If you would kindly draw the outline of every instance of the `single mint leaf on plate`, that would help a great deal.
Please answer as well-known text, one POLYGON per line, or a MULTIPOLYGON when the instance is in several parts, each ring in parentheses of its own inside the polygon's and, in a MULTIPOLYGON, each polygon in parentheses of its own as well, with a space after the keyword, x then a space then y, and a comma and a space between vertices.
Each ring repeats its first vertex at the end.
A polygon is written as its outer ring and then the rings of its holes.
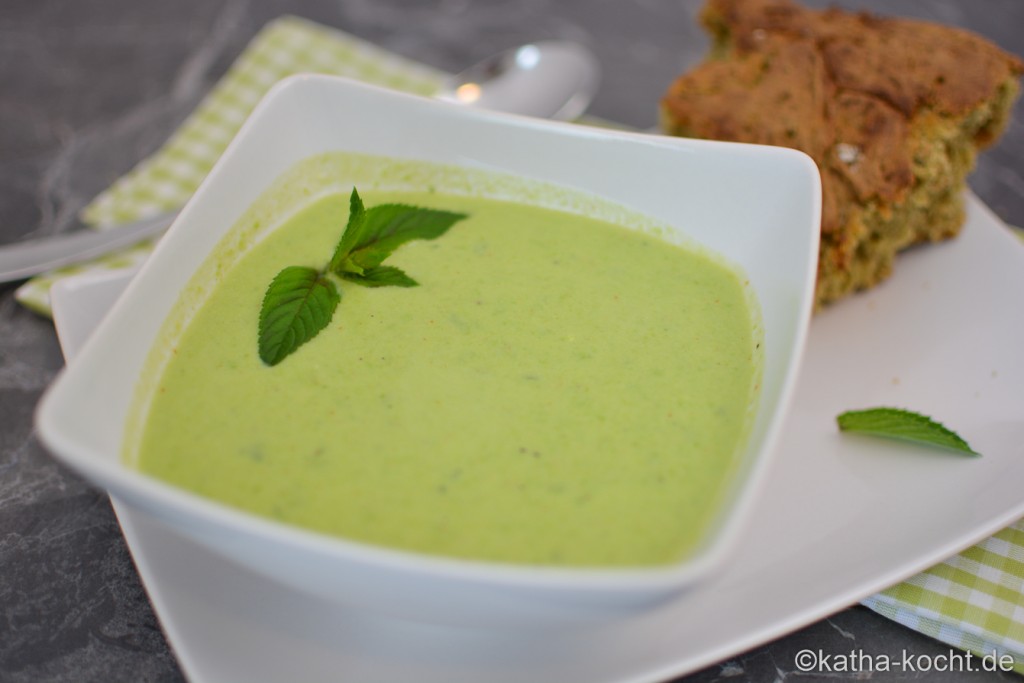
POLYGON ((836 418, 840 430, 864 433, 939 447, 974 456, 981 456, 971 448, 965 440, 948 428, 924 415, 903 409, 887 407, 844 412, 836 418))
POLYGON ((340 295, 335 284, 326 278, 321 271, 310 267, 293 266, 282 269, 271 282, 264 297, 259 318, 258 348, 261 361, 273 367, 328 325, 340 300, 340 295))
POLYGON ((368 287, 379 287, 388 286, 411 287, 418 286, 418 283, 401 270, 395 267, 387 266, 378 266, 364 270, 361 274, 345 272, 341 274, 342 279, 368 287))

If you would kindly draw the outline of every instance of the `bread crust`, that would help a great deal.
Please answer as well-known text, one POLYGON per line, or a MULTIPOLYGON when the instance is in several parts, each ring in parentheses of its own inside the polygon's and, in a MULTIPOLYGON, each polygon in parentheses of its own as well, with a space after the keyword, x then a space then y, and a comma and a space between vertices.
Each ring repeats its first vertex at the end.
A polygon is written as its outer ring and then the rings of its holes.
POLYGON ((818 163, 823 187, 822 237, 816 298, 819 306, 874 285, 889 275, 896 252, 913 243, 953 237, 963 224, 963 185, 979 150, 993 143, 1006 125, 1024 67, 1023 61, 971 32, 932 23, 831 9, 820 11, 807 9, 787 0, 707 0, 700 18, 715 40, 709 59, 672 83, 661 101, 662 126, 670 134, 792 147, 804 151, 818 163))

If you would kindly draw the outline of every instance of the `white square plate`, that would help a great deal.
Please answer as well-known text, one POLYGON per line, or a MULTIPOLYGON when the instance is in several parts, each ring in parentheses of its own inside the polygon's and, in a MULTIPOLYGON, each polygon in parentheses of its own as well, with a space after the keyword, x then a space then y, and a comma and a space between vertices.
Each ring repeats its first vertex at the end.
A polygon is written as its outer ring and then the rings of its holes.
MULTIPOLYGON (((754 503, 754 522, 742 531, 738 549, 725 571, 704 585, 639 618, 538 637, 469 632, 372 619, 305 596, 250 573, 175 534, 140 510, 113 501, 138 568, 181 666, 192 683, 270 682, 279 680, 447 683, 528 683, 546 679, 569 683, 651 683, 695 670, 796 629, 924 569, 1024 516, 1022 444, 1024 440, 1024 315, 1024 247, 976 198, 968 197, 968 224, 957 240, 913 250, 900 258, 893 278, 873 291, 842 302, 814 318, 795 402, 761 496, 754 503), (843 410, 880 404, 902 405, 936 416, 961 433, 984 457, 972 460, 897 443, 837 434, 833 418, 843 410)), ((55 316, 65 352, 73 355, 124 286, 129 276, 105 275, 66 281, 54 291, 55 316)))

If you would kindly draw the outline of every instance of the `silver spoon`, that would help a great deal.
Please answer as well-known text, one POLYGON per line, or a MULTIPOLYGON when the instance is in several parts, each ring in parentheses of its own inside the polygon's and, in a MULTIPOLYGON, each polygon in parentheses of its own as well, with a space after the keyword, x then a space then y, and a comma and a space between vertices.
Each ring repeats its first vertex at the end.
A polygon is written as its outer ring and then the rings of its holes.
POLYGON ((578 44, 560 41, 545 41, 525 45, 499 53, 448 79, 436 97, 440 99, 497 111, 558 120, 572 120, 582 115, 596 92, 599 84, 599 67, 596 59, 589 51, 578 44))
MULTIPOLYGON (((541 118, 568 120, 576 118, 583 113, 596 92, 599 81, 599 67, 596 58, 580 45, 559 41, 546 41, 525 45, 497 54, 446 80, 437 98, 475 107, 541 118)), ((89 260, 161 234, 171 225, 179 211, 172 211, 102 231, 80 230, 0 246, 0 283, 19 280, 60 267, 89 260)))

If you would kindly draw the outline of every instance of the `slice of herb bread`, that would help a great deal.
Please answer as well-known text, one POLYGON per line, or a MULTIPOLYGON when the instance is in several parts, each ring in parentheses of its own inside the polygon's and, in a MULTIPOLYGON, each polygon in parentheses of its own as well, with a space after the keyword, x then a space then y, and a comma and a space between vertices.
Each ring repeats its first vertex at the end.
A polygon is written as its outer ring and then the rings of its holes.
POLYGON ((715 40, 709 59, 671 84, 660 105, 664 131, 674 135, 787 146, 805 151, 819 164, 823 188, 823 215, 816 301, 819 306, 880 282, 890 274, 896 253, 911 244, 954 237, 964 221, 963 195, 965 177, 973 167, 977 150, 991 144, 1005 128, 1024 68, 1022 61, 971 32, 921 21, 887 18, 838 10, 811 11, 786 0, 708 0, 700 17, 715 40))

